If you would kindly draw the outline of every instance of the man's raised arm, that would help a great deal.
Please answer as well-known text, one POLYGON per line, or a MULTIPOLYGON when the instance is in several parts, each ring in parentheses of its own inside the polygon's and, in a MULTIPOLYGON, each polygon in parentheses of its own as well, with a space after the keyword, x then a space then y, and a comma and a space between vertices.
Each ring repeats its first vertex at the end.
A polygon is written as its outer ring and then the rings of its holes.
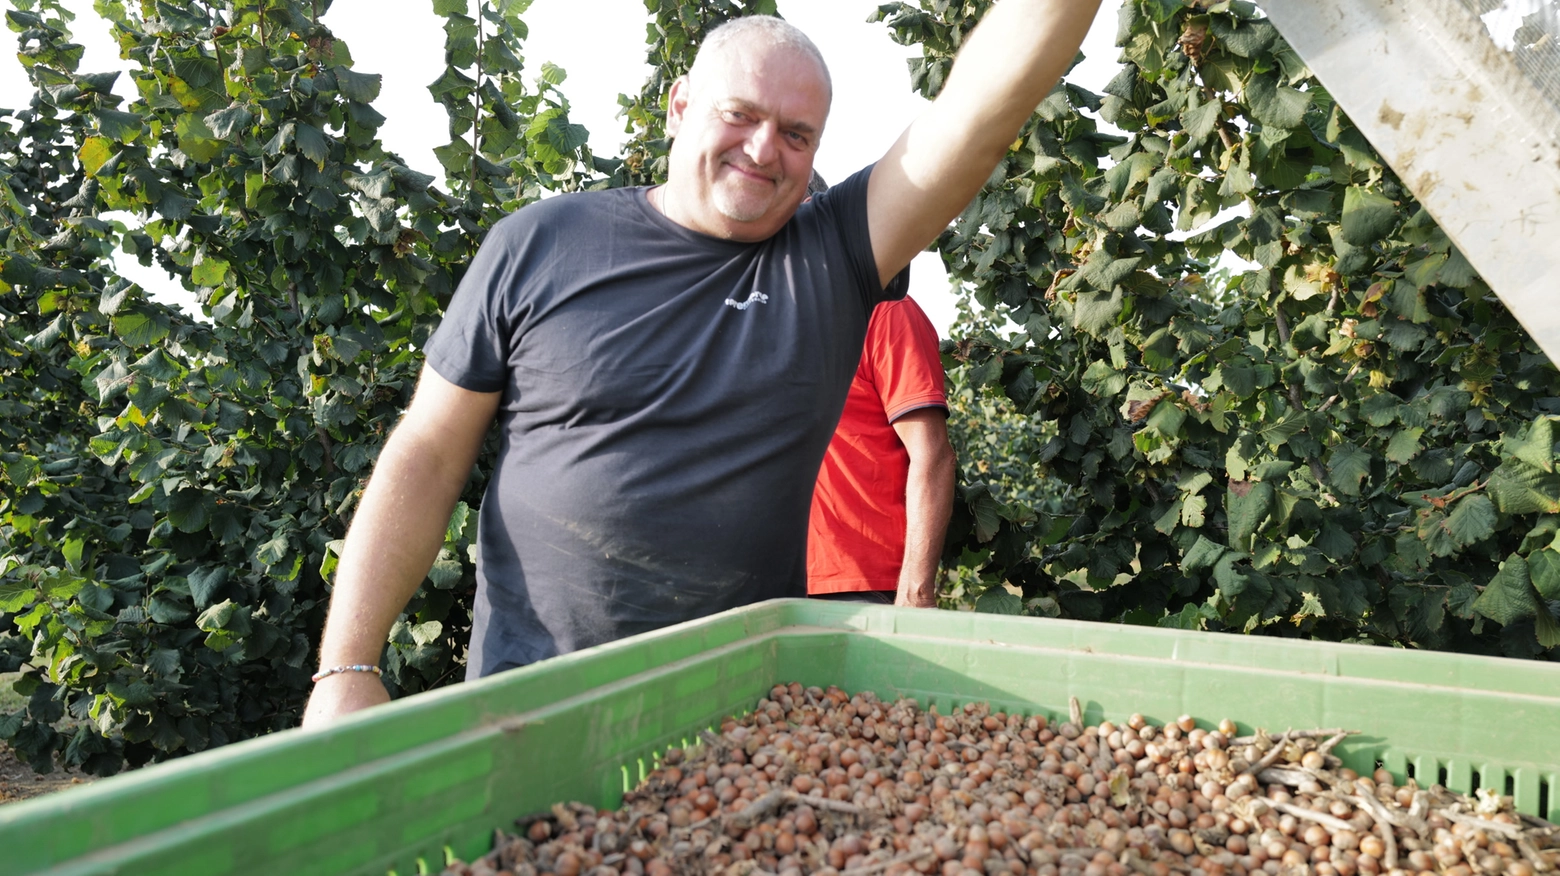
POLYGON ((1094 18, 1100 0, 999 0, 964 42, 940 96, 908 129, 875 167, 868 188, 869 225, 876 262, 885 283, 897 274, 964 210, 1010 147, 1018 131, 1071 63, 1094 18))
MULTIPOLYGON (((383 449, 350 528, 337 571, 320 652, 321 668, 377 664, 391 627, 425 577, 442 545, 451 512, 467 481, 498 404, 500 393, 478 393, 459 388, 425 366, 413 401, 383 449)), ((363 672, 345 672, 320 679, 309 701, 302 724, 307 727, 319 726, 350 712, 388 701, 388 694, 377 676, 363 672)))

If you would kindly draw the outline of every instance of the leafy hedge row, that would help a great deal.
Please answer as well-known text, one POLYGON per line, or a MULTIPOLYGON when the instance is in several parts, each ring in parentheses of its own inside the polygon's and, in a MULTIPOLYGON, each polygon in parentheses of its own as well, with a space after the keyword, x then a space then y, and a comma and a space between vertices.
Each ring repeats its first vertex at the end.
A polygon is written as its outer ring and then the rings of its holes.
MULTIPOLYGON (((438 151, 448 188, 384 150, 377 138, 379 77, 354 71, 349 50, 318 21, 328 4, 256 0, 203 4, 102 2, 139 96, 126 104, 109 91, 117 76, 79 74, 80 47, 69 43, 69 13, 55 0, 15 0, 7 18, 38 92, 32 106, 0 122, 0 194, 8 216, 0 235, 4 426, 0 670, 31 665, 18 687, 32 698, 27 712, 0 717, 0 737, 42 767, 54 753, 99 772, 293 725, 306 693, 336 545, 387 431, 411 396, 423 344, 487 226, 547 188, 573 188, 596 169, 556 87, 562 72, 546 68, 534 87, 520 77, 518 4, 434 3, 445 22, 447 71, 429 88, 449 113, 451 143, 438 151), (176 276, 200 300, 202 321, 160 305, 112 271, 114 252, 176 276), (50 726, 65 708, 95 723, 63 741, 50 726)), ((391 686, 408 693, 447 681, 459 671, 473 583, 467 505, 462 505, 428 581, 392 635, 385 661, 391 686)), ((473 505, 483 483, 479 474, 466 494, 473 505)))
MULTIPOLYGON (((1555 468, 1560 375, 1276 31, 1249 2, 1128 0, 1118 14, 1122 69, 1100 96, 1069 84, 1046 99, 984 191, 938 244, 952 274, 986 310, 947 351, 961 380, 1002 400, 1010 416, 1039 416, 1049 426, 1026 479, 1055 491, 1043 504, 995 495, 986 483, 967 483, 948 558, 976 571, 982 583, 969 589, 981 609, 1551 658, 1560 639, 1560 475, 1555 468), (1228 251, 1255 266, 1210 282, 1216 261, 1228 251)), ((881 7, 898 40, 924 47, 911 78, 924 95, 937 93, 959 42, 989 3, 926 1, 881 7)))

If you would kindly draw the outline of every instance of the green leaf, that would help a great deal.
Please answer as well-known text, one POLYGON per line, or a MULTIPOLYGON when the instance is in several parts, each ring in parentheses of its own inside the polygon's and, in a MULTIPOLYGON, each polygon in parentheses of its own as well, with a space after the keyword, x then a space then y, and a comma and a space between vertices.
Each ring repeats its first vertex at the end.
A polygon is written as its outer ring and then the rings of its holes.
POLYGON ((333 71, 336 77, 340 93, 350 100, 365 104, 373 102, 379 97, 382 84, 382 76, 378 74, 370 74, 358 73, 346 67, 336 67, 333 71))
POLYGON ((206 126, 215 139, 230 141, 239 139, 254 120, 253 113, 245 106, 240 103, 206 116, 204 120, 206 126))
POLYGON ((1344 443, 1334 448, 1329 456, 1327 465, 1330 483, 1341 492, 1349 496, 1359 496, 1363 479, 1369 475, 1372 458, 1370 453, 1351 443, 1344 443))
POLYGON ((1508 514, 1548 513, 1560 513, 1560 474, 1548 472, 1518 460, 1507 460, 1492 473, 1487 486, 1488 492, 1494 499, 1501 512, 1508 514))
POLYGON ((470 507, 464 501, 458 502, 447 524, 446 537, 446 542, 451 544, 458 543, 463 536, 472 513, 470 507))
POLYGON ((1217 99, 1199 103, 1182 113, 1182 123, 1184 129, 1193 142, 1202 142, 1212 134, 1221 116, 1222 105, 1217 99))
POLYGON ((1354 553, 1357 545, 1353 536, 1346 530, 1329 521, 1324 524, 1313 545, 1327 557, 1334 562, 1341 562, 1354 553))
POLYGON ((1371 425, 1377 428, 1383 428, 1390 425, 1396 421, 1398 412, 1402 405, 1395 395, 1383 392, 1370 396, 1362 401, 1359 406, 1359 411, 1362 417, 1371 425))
POLYGON ((1073 322, 1075 327, 1094 336, 1100 336, 1114 326, 1124 307, 1124 300, 1121 286, 1112 286, 1109 292, 1088 291, 1079 293, 1073 307, 1073 322))
POLYGON ((1317 312, 1308 316, 1297 325, 1291 335, 1291 345, 1298 351, 1305 351, 1325 346, 1328 342, 1329 332, 1329 326, 1325 313, 1317 312))
POLYGON ((257 548, 255 556, 258 561, 266 566, 273 566, 281 562, 287 555, 290 549, 290 541, 285 532, 277 532, 273 538, 262 544, 257 548))
POLYGON ((213 287, 221 285, 230 268, 230 264, 219 258, 212 256, 206 256, 191 268, 191 281, 199 286, 213 287))
POLYGON ((1527 558, 1531 580, 1543 599, 1551 601, 1560 600, 1560 552, 1550 549, 1543 549, 1530 554, 1527 558))
POLYGON ((1245 592, 1253 578, 1235 565, 1249 558, 1246 554, 1232 552, 1222 555, 1214 567, 1213 577, 1221 595, 1228 601, 1233 601, 1245 592))
POLYGON ((1306 419, 1303 415, 1291 414, 1278 421, 1264 425, 1259 433, 1262 440, 1272 448, 1277 448, 1282 446, 1305 429, 1306 419))
POLYGON ((1023 610, 1023 603, 1022 598, 1013 594, 999 584, 988 589, 976 600, 975 609, 979 612, 1006 615, 1020 615, 1023 610))
POLYGON ((1126 374, 1113 368, 1110 362, 1105 360, 1094 360, 1082 377, 1083 388, 1091 394, 1107 398, 1116 396, 1126 388, 1128 378, 1126 374))
POLYGON ((0 612, 15 614, 19 613, 33 604, 39 594, 38 589, 30 583, 23 581, 0 583, 0 612))
POLYGON ((112 141, 103 137, 89 137, 83 143, 78 156, 84 171, 89 178, 97 175, 98 171, 115 155, 116 150, 112 141))
POLYGON ((1001 505, 985 485, 978 485, 968 491, 965 498, 975 522, 975 534, 978 542, 983 543, 991 541, 997 533, 1001 524, 1001 505))
POLYGON ((1278 35, 1277 29, 1268 21, 1261 19, 1244 19, 1222 15, 1210 16, 1209 31, 1218 43, 1234 55, 1243 58, 1257 58, 1271 48, 1278 35))
POLYGON ((203 491, 191 488, 181 488, 168 498, 167 513, 169 522, 182 532, 191 533, 204 529, 210 521, 210 512, 211 500, 203 491))
POLYGON ((259 197, 265 186, 265 174, 257 171, 252 171, 245 174, 244 181, 244 204, 247 209, 255 209, 259 203, 259 197))
POLYGON ((295 142, 302 154, 322 169, 329 157, 329 143, 321 129, 313 125, 299 124, 296 129, 295 136, 295 142))
POLYGON ((189 575, 188 579, 192 599, 196 607, 203 609, 211 605, 214 598, 228 578, 228 570, 223 567, 196 570, 189 575))
POLYGON ((169 320, 163 312, 144 307, 136 307, 113 317, 114 332, 129 346, 145 346, 157 343, 169 334, 169 320))
POLYGON ((1320 599, 1315 593, 1307 591, 1302 593, 1302 604, 1299 610, 1295 612, 1295 617, 1326 617, 1328 613, 1320 599))
POLYGON ((1249 542, 1271 512, 1275 493, 1272 484, 1237 481, 1230 481, 1226 502, 1230 541, 1237 549, 1248 548, 1249 542))
POLYGON ((1119 258, 1103 250, 1097 250, 1090 257, 1076 276, 1076 280, 1101 291, 1111 290, 1132 274, 1143 260, 1139 257, 1119 258))
POLYGON ((1181 570, 1188 574, 1205 569, 1212 568, 1227 551, 1226 547, 1203 536, 1199 535, 1197 540, 1184 556, 1181 565, 1181 570))
POLYGON ((1200 492, 1206 487, 1213 483, 1213 477, 1208 471, 1196 470, 1184 473, 1177 483, 1177 489, 1182 492, 1190 494, 1195 494, 1200 492))
POLYGON ((147 615, 155 623, 172 625, 180 623, 190 618, 193 612, 179 602, 171 598, 163 596, 155 596, 150 599, 147 608, 147 615))
POLYGON ((1157 627, 1187 630, 1199 630, 1203 628, 1205 617, 1199 606, 1192 604, 1186 604, 1179 613, 1169 613, 1157 622, 1157 627))
POLYGON ((1253 75, 1247 87, 1247 97, 1252 117, 1266 126, 1281 129, 1299 128, 1303 123, 1305 113, 1310 104, 1310 94, 1278 84, 1277 76, 1265 74, 1253 75))
POLYGON ((460 562, 447 550, 442 550, 432 565, 428 574, 428 578, 433 584, 436 589, 450 589, 457 585, 463 578, 464 570, 460 562))
POLYGON ((1555 469, 1554 439, 1551 419, 1546 416, 1540 416, 1526 429, 1519 433, 1508 433, 1503 440, 1504 451, 1529 465, 1548 473, 1553 473, 1555 469))
POLYGON ((1194 529, 1203 527, 1206 522, 1206 513, 1208 502, 1207 498, 1201 495, 1193 495, 1185 498, 1182 504, 1181 522, 1186 526, 1194 529))
POLYGON ((203 163, 213 162, 226 146, 214 133, 201 116, 194 113, 186 113, 179 116, 175 126, 179 149, 195 161, 203 163))
POLYGON ((1407 464, 1420 453, 1422 448, 1421 439, 1425 432, 1423 428, 1414 427, 1401 429, 1394 433, 1385 450, 1385 455, 1387 459, 1400 465, 1407 464))
POLYGON ((91 113, 97 121, 101 135, 120 143, 131 143, 142 133, 143 119, 139 114, 103 109, 99 109, 91 113))
POLYGON ((231 600, 225 600, 201 612, 196 621, 197 628, 206 632, 227 631, 239 636, 248 635, 251 630, 250 615, 252 609, 238 604, 231 600))
POLYGON ((1249 398, 1258 388, 1256 372, 1249 361, 1243 358, 1236 358, 1217 367, 1213 374, 1224 388, 1228 389, 1242 399, 1249 398))
POLYGON ((1502 564, 1498 572, 1472 606, 1474 611, 1503 625, 1508 625, 1533 616, 1542 609, 1547 614, 1547 609, 1539 604, 1530 581, 1528 565, 1520 555, 1513 554, 1502 564))
POLYGON ((1560 623, 1556 619, 1547 606, 1540 604, 1535 611, 1535 636, 1541 647, 1548 649, 1560 646, 1560 623))
POLYGON ((409 626, 408 631, 414 642, 419 645, 425 645, 437 642, 443 631, 443 624, 438 621, 430 621, 420 624, 409 626))
POLYGON ((138 360, 130 366, 130 370, 137 374, 143 374, 155 380, 167 382, 176 379, 183 373, 179 366, 160 348, 154 348, 145 356, 138 360))
POLYGON ((1349 243, 1356 246, 1363 246, 1387 236, 1396 226, 1400 216, 1397 204, 1383 195, 1358 186, 1351 186, 1345 192, 1341 226, 1342 237, 1349 243))
POLYGON ((1492 536, 1496 522, 1496 510, 1491 500, 1482 495, 1469 495, 1459 500, 1447 518, 1446 524, 1448 532, 1457 543, 1463 546, 1468 546, 1492 536))
POLYGON ((546 128, 546 135, 549 144, 561 154, 568 155, 575 152, 586 144, 589 138, 589 133, 585 126, 568 122, 561 117, 550 121, 546 128))

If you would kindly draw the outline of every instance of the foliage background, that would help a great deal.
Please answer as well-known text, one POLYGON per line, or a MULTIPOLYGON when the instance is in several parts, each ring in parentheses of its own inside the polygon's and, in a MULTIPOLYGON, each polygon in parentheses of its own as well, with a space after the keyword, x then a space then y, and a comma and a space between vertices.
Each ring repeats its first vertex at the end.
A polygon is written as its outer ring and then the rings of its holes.
MULTIPOLYGON (((385 435, 410 396, 422 346, 490 223, 547 192, 644 183, 665 175, 664 96, 708 28, 734 15, 775 11, 770 0, 647 0, 654 76, 623 107, 634 136, 620 159, 592 155, 561 91, 562 71, 524 68, 525 0, 431 0, 446 26, 446 70, 430 87, 450 120, 438 177, 412 168, 378 142, 378 76, 354 70, 350 49, 319 22, 330 0, 96 0, 133 70, 136 100, 112 95, 113 77, 83 73, 60 0, 11 0, 7 20, 38 92, 32 106, 0 120, 0 673, 19 670, 26 709, 0 715, 0 738, 43 769, 56 758, 104 773, 293 725, 302 705, 338 542, 385 435), (108 267, 114 251, 163 268, 198 296, 201 319, 158 305, 108 267)), ((984 192, 938 246, 973 301, 962 337, 947 347, 965 475, 949 548, 949 602, 1002 611, 1554 658, 1559 635, 1549 602, 1560 599, 1560 491, 1551 424, 1560 411, 1556 373, 1273 30, 1249 4, 1129 0, 1120 13, 1125 68, 1102 96, 1063 86, 1041 106, 984 192), (1249 274, 1206 280, 1211 262, 1227 249, 1262 265, 1249 274), (1209 226, 1222 209, 1240 203, 1248 215, 1209 226), (1085 108, 1128 133, 1105 136, 1085 108)), ((473 585, 469 532, 490 456, 484 456, 450 525, 444 551, 386 645, 386 680, 398 694, 445 684, 459 675, 473 585)), ((899 40, 925 49, 910 71, 915 88, 935 95, 960 41, 988 4, 929 0, 880 8, 899 40)))
MULTIPOLYGON (((1278 34, 1251 3, 1129 0, 1118 13, 1123 69, 1100 96, 1069 85, 1044 102, 980 197, 938 244, 950 271, 982 307, 946 352, 957 382, 984 411, 961 425, 967 482, 948 555, 962 595, 980 609, 1554 659, 1560 594, 1560 478, 1555 472, 1553 423, 1560 409, 1556 371, 1278 34), (1258 264, 1251 272, 1208 276, 1225 250, 1258 264), (1085 109, 1126 133, 1103 135, 1085 109), (996 414, 1000 439, 975 424, 996 414), (1013 485, 1046 485, 1038 496, 1013 485), (1232 206, 1244 214, 1213 222, 1232 206)), ((926 48, 911 77, 925 95, 937 93, 963 34, 987 3, 924 2, 881 7, 899 40, 926 48)))

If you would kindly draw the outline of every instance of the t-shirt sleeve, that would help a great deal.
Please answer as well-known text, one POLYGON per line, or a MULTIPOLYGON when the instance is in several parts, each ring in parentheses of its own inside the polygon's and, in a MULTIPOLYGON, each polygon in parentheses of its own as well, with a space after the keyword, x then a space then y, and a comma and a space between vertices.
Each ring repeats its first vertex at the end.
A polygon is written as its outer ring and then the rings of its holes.
POLYGON ((883 288, 873 253, 868 217, 867 202, 868 185, 874 165, 870 165, 820 195, 818 199, 834 217, 843 239, 855 281, 866 292, 868 303, 903 299, 907 295, 909 284, 909 266, 902 270, 883 288))
POLYGON ((863 363, 869 365, 873 382, 889 423, 915 410, 934 407, 947 410, 945 379, 936 331, 924 313, 912 299, 906 298, 900 301, 887 302, 878 306, 869 325, 863 363))
POLYGON ((505 315, 518 277, 517 263, 520 259, 519 239, 526 224, 518 213, 502 219, 490 230, 459 284, 441 323, 426 345, 426 362, 440 376, 459 387, 476 392, 502 392, 509 383, 507 364, 511 339, 505 315))

